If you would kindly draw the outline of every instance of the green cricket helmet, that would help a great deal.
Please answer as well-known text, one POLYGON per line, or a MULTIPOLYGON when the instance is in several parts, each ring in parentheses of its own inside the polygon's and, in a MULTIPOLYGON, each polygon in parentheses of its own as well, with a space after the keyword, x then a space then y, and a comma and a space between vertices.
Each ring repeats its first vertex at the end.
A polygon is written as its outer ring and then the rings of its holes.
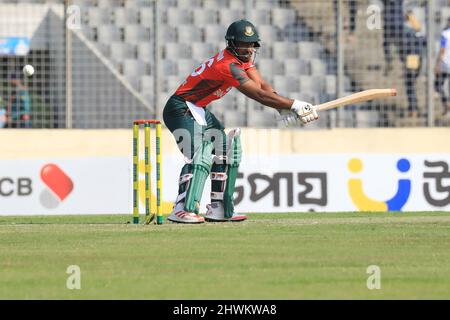
POLYGON ((228 28, 225 37, 227 41, 255 42, 255 46, 259 47, 260 46, 259 42, 261 41, 258 33, 254 25, 250 22, 246 20, 239 20, 232 23, 228 28))
POLYGON ((238 59, 243 60, 243 56, 244 57, 248 58, 248 55, 242 55, 238 54, 236 50, 240 48, 236 46, 236 42, 254 43, 254 54, 260 46, 260 41, 259 35, 255 27, 252 23, 247 20, 239 20, 232 23, 228 28, 225 37, 227 43, 227 47, 238 59))

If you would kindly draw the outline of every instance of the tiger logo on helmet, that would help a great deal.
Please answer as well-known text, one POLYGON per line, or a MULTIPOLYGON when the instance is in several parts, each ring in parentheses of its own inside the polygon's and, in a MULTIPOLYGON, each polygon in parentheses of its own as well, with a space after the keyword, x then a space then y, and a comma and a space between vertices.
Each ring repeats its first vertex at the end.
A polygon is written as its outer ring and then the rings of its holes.
POLYGON ((246 26, 245 29, 244 33, 246 36, 250 36, 249 37, 254 35, 254 32, 252 27, 250 26, 246 26))

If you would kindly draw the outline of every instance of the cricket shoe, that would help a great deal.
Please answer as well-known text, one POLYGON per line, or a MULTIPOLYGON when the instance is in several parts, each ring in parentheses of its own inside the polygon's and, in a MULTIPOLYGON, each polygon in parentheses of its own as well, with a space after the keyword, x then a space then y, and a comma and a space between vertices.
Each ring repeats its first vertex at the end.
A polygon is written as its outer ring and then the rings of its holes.
POLYGON ((167 220, 178 223, 184 223, 191 224, 204 223, 205 219, 203 217, 196 214, 192 212, 185 211, 184 208, 184 202, 179 202, 174 208, 170 215, 167 218, 167 220))
POLYGON ((207 211, 205 214, 205 221, 212 222, 238 222, 243 221, 247 219, 247 216, 235 213, 233 213, 232 217, 228 218, 225 217, 224 212, 223 203, 221 202, 214 202, 212 203, 207 205, 207 211))

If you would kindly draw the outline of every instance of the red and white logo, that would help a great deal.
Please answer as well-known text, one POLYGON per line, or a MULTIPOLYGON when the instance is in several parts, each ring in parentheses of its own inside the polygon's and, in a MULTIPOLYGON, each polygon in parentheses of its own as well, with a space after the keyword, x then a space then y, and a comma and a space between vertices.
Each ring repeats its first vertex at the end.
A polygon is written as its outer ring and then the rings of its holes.
POLYGON ((41 179, 47 188, 42 191, 40 195, 40 201, 43 206, 50 209, 52 208, 56 208, 61 202, 65 200, 72 191, 74 186, 72 179, 58 166, 55 164, 51 163, 45 165, 41 170, 40 175, 41 179))

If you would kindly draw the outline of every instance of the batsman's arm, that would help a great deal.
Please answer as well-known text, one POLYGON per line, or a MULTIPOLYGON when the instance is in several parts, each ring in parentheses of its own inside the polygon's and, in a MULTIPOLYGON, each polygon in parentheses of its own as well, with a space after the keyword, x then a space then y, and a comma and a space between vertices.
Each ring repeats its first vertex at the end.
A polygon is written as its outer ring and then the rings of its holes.
POLYGON ((275 91, 271 85, 266 81, 263 79, 256 67, 254 67, 247 70, 247 74, 249 78, 256 82, 256 83, 260 85, 261 89, 265 90, 266 91, 275 92, 275 91))
POLYGON ((294 103, 293 99, 286 98, 279 95, 270 91, 262 89, 261 85, 250 78, 250 79, 241 85, 236 88, 248 97, 255 100, 264 105, 277 109, 284 109, 289 110, 294 103))
POLYGON ((241 92, 250 98, 255 100, 262 104, 279 110, 280 114, 290 113, 294 113, 295 117, 288 117, 287 122, 295 121, 299 117, 305 124, 318 119, 319 117, 316 108, 308 103, 303 101, 286 98, 271 91, 263 90, 260 84, 249 78, 249 79, 236 88, 241 92))

